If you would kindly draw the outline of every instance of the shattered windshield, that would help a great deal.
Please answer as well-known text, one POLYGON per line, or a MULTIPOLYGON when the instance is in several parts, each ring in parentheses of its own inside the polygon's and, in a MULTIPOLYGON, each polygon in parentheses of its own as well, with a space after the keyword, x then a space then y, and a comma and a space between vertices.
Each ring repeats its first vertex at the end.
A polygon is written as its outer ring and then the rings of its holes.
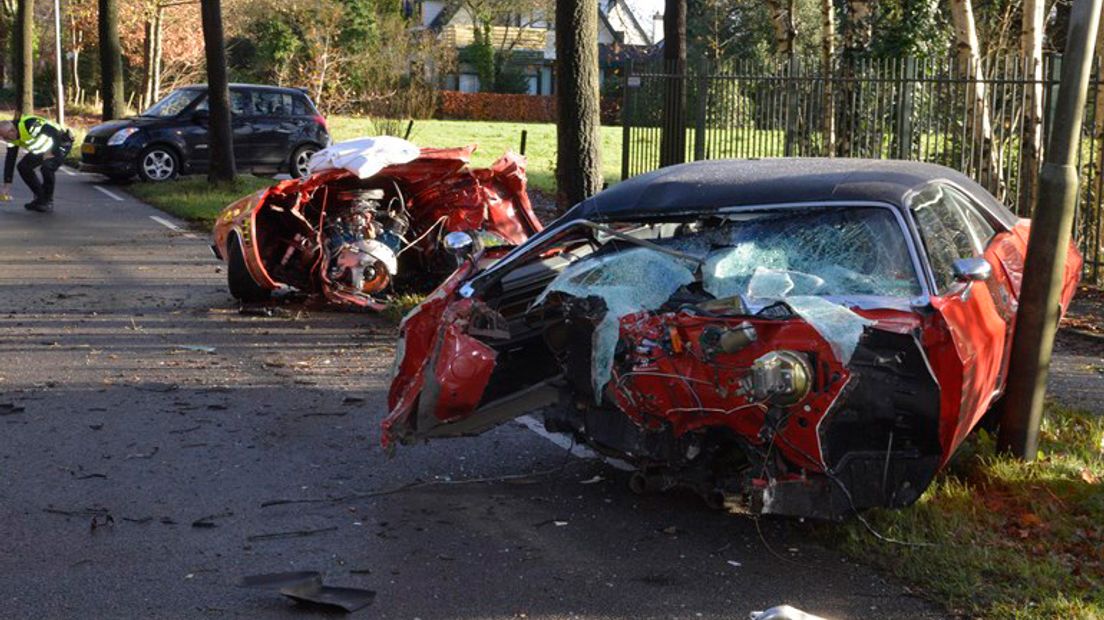
MULTIPOLYGON (((592 374, 596 398, 610 378, 620 318, 641 311, 658 309, 681 289, 700 286, 700 294, 718 299, 739 296, 760 309, 781 300, 822 334, 845 364, 850 357, 865 327, 873 323, 852 311, 846 304, 830 302, 826 297, 915 297, 922 292, 901 227, 890 209, 857 207, 810 210, 777 210, 741 213, 678 231, 667 225, 649 229, 660 237, 649 240, 689 256, 682 258, 642 245, 624 249, 620 242, 607 237, 605 248, 570 265, 555 278, 533 305, 540 305, 553 291, 580 298, 598 296, 606 303, 607 311, 595 329, 592 374)), ((647 237, 647 227, 635 231, 647 237)))
POLYGON ((740 295, 753 298, 779 298, 793 295, 911 297, 921 294, 920 285, 899 224, 890 209, 873 208, 840 208, 816 211, 776 211, 738 215, 728 224, 705 233, 711 247, 703 271, 703 288, 718 298, 740 295))

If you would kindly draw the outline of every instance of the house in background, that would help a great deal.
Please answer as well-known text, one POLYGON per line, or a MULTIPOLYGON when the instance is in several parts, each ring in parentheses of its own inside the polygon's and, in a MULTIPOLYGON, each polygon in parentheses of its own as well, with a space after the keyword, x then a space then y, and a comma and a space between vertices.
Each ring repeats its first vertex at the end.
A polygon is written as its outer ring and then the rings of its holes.
MULTIPOLYGON (((510 61, 525 78, 528 95, 549 95, 553 93, 555 56, 555 37, 554 22, 542 15, 512 14, 498 18, 491 28, 491 41, 496 49, 510 50, 510 61)), ((662 14, 655 8, 656 0, 600 0, 596 7, 599 12, 599 53, 603 79, 625 55, 636 57, 654 50, 663 37, 662 14)), ((440 76, 443 89, 472 93, 482 91, 478 73, 474 66, 463 61, 463 50, 475 42, 475 19, 465 2, 451 0, 424 0, 413 5, 413 11, 422 28, 432 31, 441 41, 460 52, 461 59, 454 73, 440 76)))

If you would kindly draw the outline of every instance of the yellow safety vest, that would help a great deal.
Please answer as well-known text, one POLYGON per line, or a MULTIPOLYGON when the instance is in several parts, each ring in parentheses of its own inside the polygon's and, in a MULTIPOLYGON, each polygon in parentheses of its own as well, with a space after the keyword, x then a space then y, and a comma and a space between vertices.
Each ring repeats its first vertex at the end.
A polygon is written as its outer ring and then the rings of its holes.
POLYGON ((45 154, 54 147, 54 142, 53 138, 41 132, 41 128, 47 125, 53 125, 49 121, 41 117, 27 115, 20 118, 17 124, 19 134, 19 138, 13 143, 17 146, 25 149, 32 154, 39 155, 45 154), (27 123, 30 120, 38 121, 39 125, 33 130, 28 130, 27 123))

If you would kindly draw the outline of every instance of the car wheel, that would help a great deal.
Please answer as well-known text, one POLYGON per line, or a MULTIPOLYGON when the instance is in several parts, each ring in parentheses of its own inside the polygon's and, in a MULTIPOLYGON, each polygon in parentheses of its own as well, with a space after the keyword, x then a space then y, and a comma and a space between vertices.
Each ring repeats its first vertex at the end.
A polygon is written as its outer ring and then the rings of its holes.
POLYGON ((294 178, 303 178, 309 174, 308 164, 311 158, 319 149, 313 145, 304 145, 295 150, 290 160, 290 167, 289 174, 294 178))
POLYGON ((233 235, 228 242, 227 271, 228 286, 232 296, 243 302, 252 303, 266 301, 270 296, 270 292, 257 284, 250 273, 246 263, 240 241, 237 236, 233 235))
POLYGON ((166 147, 154 146, 144 150, 139 156, 138 167, 138 174, 143 181, 152 182, 161 182, 171 180, 177 176, 180 167, 178 158, 172 150, 166 147))

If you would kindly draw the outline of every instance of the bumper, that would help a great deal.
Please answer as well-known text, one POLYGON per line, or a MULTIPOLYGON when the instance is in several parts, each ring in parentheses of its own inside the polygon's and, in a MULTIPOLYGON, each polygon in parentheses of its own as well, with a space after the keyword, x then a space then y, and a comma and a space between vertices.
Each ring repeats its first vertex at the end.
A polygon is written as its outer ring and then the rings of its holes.
POLYGON ((131 148, 108 147, 103 145, 95 145, 96 152, 92 153, 84 152, 82 144, 80 171, 85 172, 109 175, 132 175, 137 173, 137 152, 131 148))

